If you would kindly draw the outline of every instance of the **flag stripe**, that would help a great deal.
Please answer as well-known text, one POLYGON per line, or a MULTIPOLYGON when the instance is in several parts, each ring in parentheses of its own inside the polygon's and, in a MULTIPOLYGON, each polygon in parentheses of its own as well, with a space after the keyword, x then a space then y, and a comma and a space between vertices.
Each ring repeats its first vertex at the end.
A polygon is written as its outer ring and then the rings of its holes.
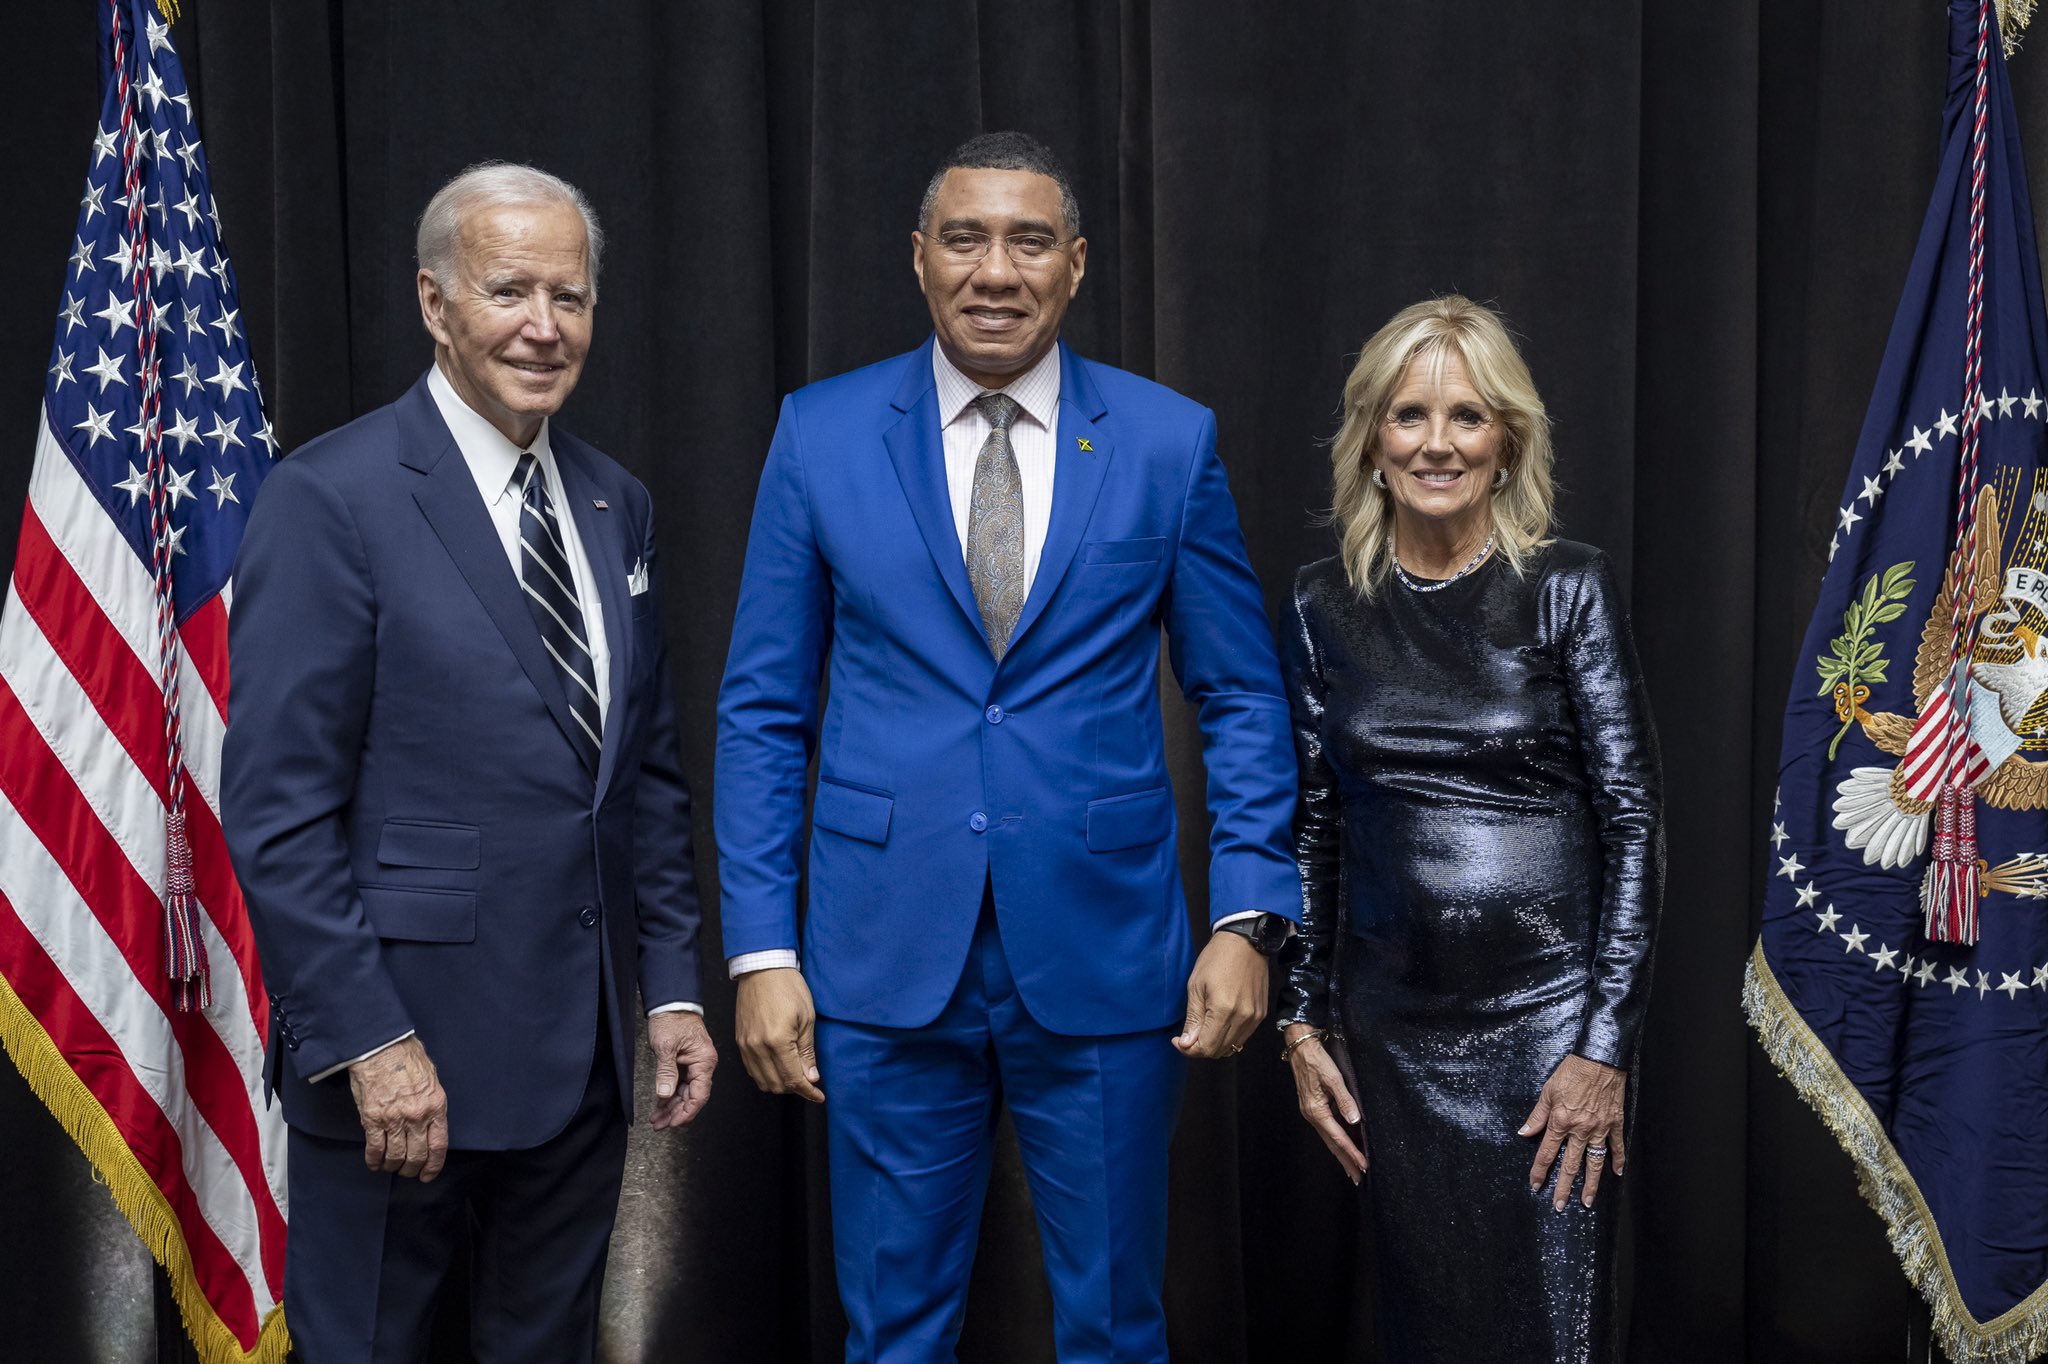
POLYGON ((142 1086, 119 1043, 18 914, 4 881, 0 881, 0 961, 11 988, 44 1027, 74 1072, 86 1084, 178 1217, 198 1282, 246 1350, 255 1344, 258 1322, 279 1299, 275 1288, 258 1290, 243 1276, 236 1258, 201 1211, 206 1199, 189 1181, 183 1169, 184 1146, 158 1098, 142 1086))
MULTIPOLYGON (((242 1182, 264 1236, 281 1242, 284 1226, 263 1160, 249 1078, 205 1016, 168 1010, 168 983, 162 971, 161 904, 25 710, 5 678, 0 678, 0 792, 16 818, 0 820, 0 859, 8 868, 0 884, 22 908, 23 919, 59 962, 66 963, 68 943, 106 994, 94 1010, 118 1036, 134 1035, 143 1044, 123 1047, 130 1057, 166 1058, 151 1065, 180 1071, 179 1091, 190 1090, 193 1113, 235 1174, 220 1176, 242 1182)), ((94 773, 94 791, 120 793, 108 803, 119 823, 155 801, 137 772, 120 779, 102 769, 94 773)), ((92 994, 91 983, 69 968, 66 973, 82 994, 92 994)), ((253 1238, 246 1250, 261 1250, 253 1238)))
MULTIPOLYGON (((203 688, 219 718, 228 712, 228 681, 227 614, 225 603, 217 595, 190 613, 178 629, 190 671, 186 679, 187 688, 195 680, 203 688)), ((186 722, 189 735, 193 726, 192 707, 188 704, 186 722)), ((188 746, 201 746, 198 738, 188 738, 188 746)))
MULTIPOLYGON (((41 425, 28 503, 49 537, 155 685, 157 659, 152 597, 154 588, 147 566, 108 516, 45 420, 41 425)), ((193 656, 187 652, 181 674, 186 761, 209 804, 218 810, 219 750, 224 731, 224 707, 215 704, 216 695, 226 695, 225 681, 217 686, 195 667, 193 656)), ((151 727, 161 729, 160 716, 151 727)))
MULTIPOLYGON (((62 712, 39 726, 46 736, 62 736, 82 756, 90 750, 84 736, 110 731, 157 796, 152 822, 106 820, 109 828, 130 835, 120 839, 139 875, 150 885, 161 884, 163 873, 162 824, 167 764, 160 691, 141 661, 112 637, 112 623, 56 548, 32 502, 26 511, 15 569, 16 601, 29 617, 0 636, 0 671, 34 710, 49 706, 62 712), (63 659, 57 658, 59 638, 72 642, 63 659), (79 689, 92 701, 90 709, 80 704, 79 689), (48 624, 62 622, 62 636, 48 624)), ((203 903, 210 907, 241 978, 240 992, 252 1006, 249 1016, 258 1039, 267 1029, 268 1009, 255 948, 216 812, 218 794, 201 790, 201 801, 186 800, 187 829, 194 856, 194 874, 203 903)), ((218 764, 187 760, 187 777, 195 789, 210 770, 217 782, 218 764)), ((188 689, 186 713, 218 720, 205 698, 188 689)), ((85 791, 97 791, 95 776, 74 766, 73 775, 85 791)), ((205 744, 209 726, 193 723, 186 732, 205 744)), ((97 755, 114 769, 111 754, 97 755)), ((205 750, 218 752, 217 738, 205 750)))

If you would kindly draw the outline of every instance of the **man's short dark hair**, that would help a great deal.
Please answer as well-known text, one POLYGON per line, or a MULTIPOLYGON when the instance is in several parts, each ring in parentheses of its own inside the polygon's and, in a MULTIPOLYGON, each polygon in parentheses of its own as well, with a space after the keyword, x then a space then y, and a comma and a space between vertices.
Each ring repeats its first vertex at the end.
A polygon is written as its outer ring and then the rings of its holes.
POLYGON ((919 214, 919 231, 928 231, 942 180, 952 168, 1026 171, 1049 177, 1059 188, 1065 230, 1071 238, 1080 234, 1080 217, 1077 197, 1066 169, 1049 147, 1030 135, 1019 131, 997 131, 978 135, 961 144, 937 167, 926 188, 919 214))

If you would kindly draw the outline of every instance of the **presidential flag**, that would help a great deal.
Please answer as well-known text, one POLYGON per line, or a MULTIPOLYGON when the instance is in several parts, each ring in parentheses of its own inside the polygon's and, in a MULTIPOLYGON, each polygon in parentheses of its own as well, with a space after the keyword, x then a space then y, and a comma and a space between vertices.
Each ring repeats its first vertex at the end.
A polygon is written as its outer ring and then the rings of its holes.
POLYGON ((29 493, 0 629, 0 1044, 84 1151, 167 1274, 188 1331, 206 1363, 283 1359, 287 1341, 280 1309, 285 1231, 284 1127, 261 1090, 267 1005, 243 903, 219 828, 219 759, 228 695, 226 638, 230 571, 250 503, 277 449, 260 397, 189 93, 164 19, 143 0, 100 0, 102 98, 69 260, 64 268, 29 493))
POLYGON ((1747 971, 1743 1001, 1767 1051, 1843 1143, 1909 1277, 1930 1302, 1937 1338, 1956 1361, 2026 1361, 2048 1351, 2048 464, 2048 325, 2017 127, 1992 0, 1951 0, 1950 72, 1939 173, 1837 514, 1825 576, 1786 708, 1761 934, 1747 971))

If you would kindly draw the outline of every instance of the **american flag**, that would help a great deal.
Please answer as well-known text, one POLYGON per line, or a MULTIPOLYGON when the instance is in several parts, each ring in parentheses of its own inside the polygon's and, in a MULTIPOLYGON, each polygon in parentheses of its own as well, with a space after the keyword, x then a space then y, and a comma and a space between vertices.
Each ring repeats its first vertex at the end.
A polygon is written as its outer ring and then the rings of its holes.
POLYGON ((88 1156, 167 1273, 189 1333, 206 1362, 283 1359, 284 1125, 261 1090, 267 998, 218 821, 219 759, 228 694, 229 575, 250 504, 277 451, 265 416, 187 86, 166 23, 146 0, 100 0, 102 104, 56 319, 29 494, 0 629, 0 1043, 88 1156))

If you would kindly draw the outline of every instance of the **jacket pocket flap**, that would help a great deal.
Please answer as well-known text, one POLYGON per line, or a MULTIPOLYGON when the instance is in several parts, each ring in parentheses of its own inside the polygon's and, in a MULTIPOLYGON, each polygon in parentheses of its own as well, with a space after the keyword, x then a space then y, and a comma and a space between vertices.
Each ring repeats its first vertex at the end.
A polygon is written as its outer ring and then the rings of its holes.
POLYGON ((1130 539, 1088 542, 1085 547, 1084 562, 1094 564, 1145 563, 1158 561, 1164 554, 1166 540, 1161 536, 1130 539))
POLYGON ((820 778, 813 808, 813 825, 851 837, 878 844, 886 842, 893 809, 893 798, 820 778))
POLYGON ((473 826, 389 818, 383 825, 377 854, 380 864, 460 870, 474 870, 480 868, 481 830, 473 826))
POLYGON ((1088 803, 1086 814, 1086 840, 1091 851, 1101 852, 1146 845, 1163 839, 1171 832, 1174 812, 1170 789, 1162 787, 1134 794, 1105 798, 1088 803))
POLYGON ((362 885, 358 892, 367 917, 379 938, 426 942, 467 943, 476 940, 476 893, 362 885))

